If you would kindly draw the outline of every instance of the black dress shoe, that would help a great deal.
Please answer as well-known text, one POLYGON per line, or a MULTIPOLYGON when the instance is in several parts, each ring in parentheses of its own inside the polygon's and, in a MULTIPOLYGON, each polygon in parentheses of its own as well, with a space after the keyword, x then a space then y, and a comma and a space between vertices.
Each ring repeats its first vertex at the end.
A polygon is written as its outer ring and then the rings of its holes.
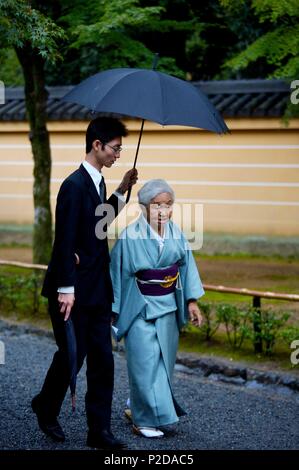
POLYGON ((122 449, 126 447, 126 445, 121 441, 113 436, 113 435, 110 430, 104 429, 103 430, 97 433, 88 432, 87 442, 87 446, 90 447, 100 449, 122 449))
POLYGON ((38 422, 40 428, 47 436, 51 437, 54 441, 61 442, 65 442, 65 435, 56 417, 52 418, 45 415, 40 409, 38 403, 39 396, 38 395, 33 398, 31 403, 32 411, 36 414, 38 422))

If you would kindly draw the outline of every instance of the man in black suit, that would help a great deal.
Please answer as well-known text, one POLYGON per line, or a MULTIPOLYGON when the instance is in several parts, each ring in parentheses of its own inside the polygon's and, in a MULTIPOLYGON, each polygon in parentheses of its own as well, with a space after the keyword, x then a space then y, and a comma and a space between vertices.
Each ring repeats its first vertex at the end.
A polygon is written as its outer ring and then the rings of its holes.
POLYGON ((64 324, 70 315, 74 326, 77 341, 77 371, 81 369, 85 356, 87 360, 87 391, 85 399, 88 430, 87 445, 96 448, 120 448, 124 445, 112 435, 110 427, 112 395, 113 391, 114 367, 111 340, 111 306, 113 299, 113 291, 109 271, 109 254, 107 237, 97 233, 96 226, 101 219, 97 214, 101 204, 106 203, 110 213, 114 211, 115 217, 125 204, 123 195, 137 180, 137 171, 133 169, 128 171, 117 189, 106 202, 106 190, 101 171, 103 167, 110 168, 120 156, 122 137, 128 135, 125 127, 118 119, 101 117, 90 122, 86 134, 86 159, 77 170, 64 180, 57 196, 55 236, 51 259, 44 282, 42 294, 48 298, 50 316, 58 349, 54 356, 40 393, 32 399, 32 409, 36 413, 41 430, 56 441, 65 441, 65 435, 57 419, 70 381, 70 373, 64 324))

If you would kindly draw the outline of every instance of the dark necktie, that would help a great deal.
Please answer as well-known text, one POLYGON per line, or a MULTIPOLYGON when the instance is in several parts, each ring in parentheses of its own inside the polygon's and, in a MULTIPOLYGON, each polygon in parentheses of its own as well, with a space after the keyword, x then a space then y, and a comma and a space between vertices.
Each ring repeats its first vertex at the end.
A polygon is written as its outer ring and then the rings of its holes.
POLYGON ((103 203, 105 202, 105 184, 104 177, 102 176, 99 186, 99 193, 102 204, 103 203))

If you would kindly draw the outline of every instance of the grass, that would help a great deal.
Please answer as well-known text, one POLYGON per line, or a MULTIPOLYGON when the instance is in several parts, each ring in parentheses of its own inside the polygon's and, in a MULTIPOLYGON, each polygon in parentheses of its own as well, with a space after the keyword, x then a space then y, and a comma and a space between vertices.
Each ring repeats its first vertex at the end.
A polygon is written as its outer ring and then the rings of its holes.
POLYGON ((239 251, 234 251, 230 253, 222 253, 217 251, 211 254, 206 253, 203 249, 203 251, 194 251, 193 253, 195 257, 199 257, 202 259, 208 259, 212 257, 219 260, 228 260, 226 261, 235 260, 252 260, 250 261, 259 260, 265 260, 270 261, 272 260, 286 262, 299 261, 299 257, 292 255, 274 254, 270 254, 266 255, 254 253, 239 251))
MULTIPOLYGON (((293 260, 279 259, 276 257, 260 257, 244 256, 240 258, 236 256, 220 255, 202 255, 196 257, 198 267, 201 274, 202 280, 205 284, 220 285, 238 288, 244 288, 260 291, 265 291, 295 294, 299 293, 298 285, 299 273, 299 260, 293 260)), ((252 298, 249 296, 244 296, 240 294, 227 294, 222 292, 206 291, 205 301, 222 302, 243 303, 252 304, 252 298)), ((299 317, 299 302, 293 302, 270 299, 261 299, 262 306, 269 307, 278 308, 291 311, 299 317)))
MULTIPOLYGON (((244 296, 236 294, 225 293, 210 291, 206 291, 205 295, 202 299, 206 302, 225 303, 229 303, 246 307, 252 306, 252 296, 244 296)), ((269 299, 261 298, 261 304, 262 308, 272 308, 275 310, 282 310, 291 312, 292 316, 298 321, 298 314, 297 309, 299 309, 299 302, 292 302, 274 299, 269 299)), ((298 292, 293 293, 299 293, 298 292)))

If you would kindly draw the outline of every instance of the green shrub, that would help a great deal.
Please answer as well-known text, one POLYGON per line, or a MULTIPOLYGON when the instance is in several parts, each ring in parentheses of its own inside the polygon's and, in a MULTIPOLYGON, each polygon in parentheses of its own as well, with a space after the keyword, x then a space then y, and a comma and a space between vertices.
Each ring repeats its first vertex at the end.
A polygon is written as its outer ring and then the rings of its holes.
POLYGON ((201 326, 200 325, 200 330, 203 335, 203 336, 206 341, 210 341, 211 339, 214 335, 219 327, 220 323, 219 319, 215 316, 214 310, 212 304, 200 302, 199 305, 203 318, 203 322, 201 326))
POLYGON ((8 272, 0 276, 0 303, 1 309, 7 312, 11 312, 25 316, 45 314, 46 310, 46 299, 42 298, 40 294, 43 278, 44 276, 42 272, 35 270, 22 275, 8 272))
POLYGON ((226 332, 229 344, 234 349, 240 348, 245 338, 250 337, 250 330, 248 326, 249 319, 247 311, 240 310, 236 306, 228 304, 219 304, 216 309, 216 314, 217 320, 225 325, 226 332))
POLYGON ((288 312, 281 311, 277 312, 269 310, 258 310, 252 309, 250 313, 251 320, 254 324, 258 315, 259 321, 259 331, 252 331, 251 337, 255 343, 257 339, 261 340, 262 344, 262 348, 266 355, 272 355, 274 346, 279 336, 279 331, 285 323, 286 323, 290 316, 288 312))
POLYGON ((279 332, 278 336, 289 348, 290 346, 290 344, 295 340, 299 340, 299 328, 295 326, 288 326, 279 332))

